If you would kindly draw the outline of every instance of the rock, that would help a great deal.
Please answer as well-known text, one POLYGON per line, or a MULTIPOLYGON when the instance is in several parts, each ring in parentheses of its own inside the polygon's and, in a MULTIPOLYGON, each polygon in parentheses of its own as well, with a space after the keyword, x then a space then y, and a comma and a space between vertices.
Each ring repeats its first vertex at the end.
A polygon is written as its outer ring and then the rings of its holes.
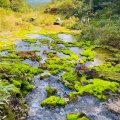
POLYGON ((112 104, 106 103, 102 103, 102 105, 106 107, 108 109, 116 113, 119 113, 120 115, 120 106, 119 108, 116 104, 110 103, 112 104))
POLYGON ((20 120, 26 120, 26 118, 25 117, 21 117, 20 120))
POLYGON ((60 25, 61 23, 60 18, 57 18, 55 22, 54 21, 54 25, 60 25))
POLYGON ((67 102, 69 102, 69 98, 62 98, 67 102))
POLYGON ((39 66, 41 68, 44 70, 47 69, 47 65, 46 67, 45 63, 40 63, 39 66))
POLYGON ((40 76, 41 81, 42 80, 46 78, 50 77, 50 73, 42 73, 40 76))
POLYGON ((49 54, 51 52, 49 52, 45 50, 44 49, 43 54, 49 54))
POLYGON ((36 115, 35 111, 31 110, 29 110, 28 113, 29 116, 33 116, 36 115))

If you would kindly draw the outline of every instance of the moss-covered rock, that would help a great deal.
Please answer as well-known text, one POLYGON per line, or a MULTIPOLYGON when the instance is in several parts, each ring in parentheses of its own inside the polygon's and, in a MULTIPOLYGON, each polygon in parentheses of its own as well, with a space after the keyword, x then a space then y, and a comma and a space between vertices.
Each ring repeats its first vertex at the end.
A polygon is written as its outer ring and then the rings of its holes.
POLYGON ((90 49, 87 49, 83 51, 84 52, 79 53, 87 58, 87 60, 93 60, 95 56, 95 52, 90 49))
POLYGON ((47 96, 50 96, 57 92, 57 90, 56 89, 51 87, 48 87, 46 88, 47 96))
POLYGON ((69 113, 71 114, 67 114, 67 117, 66 115, 67 120, 91 120, 83 113, 69 113))
POLYGON ((60 98, 61 97, 54 96, 50 96, 50 97, 46 99, 41 102, 41 105, 46 107, 59 106, 65 106, 66 102, 65 100, 60 98))

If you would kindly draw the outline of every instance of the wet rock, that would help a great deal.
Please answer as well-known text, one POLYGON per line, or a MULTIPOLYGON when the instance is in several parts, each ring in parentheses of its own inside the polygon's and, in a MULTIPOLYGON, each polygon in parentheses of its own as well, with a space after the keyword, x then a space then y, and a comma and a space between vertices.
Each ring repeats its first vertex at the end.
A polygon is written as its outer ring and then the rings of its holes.
POLYGON ((41 68, 44 70, 48 68, 47 67, 45 63, 40 63, 39 66, 41 68))
POLYGON ((69 102, 69 98, 62 98, 68 103, 69 102))
POLYGON ((98 72, 94 69, 91 70, 83 72, 85 73, 83 74, 87 75, 87 78, 94 78, 98 77, 98 72))
POLYGON ((40 76, 41 81, 42 80, 46 78, 50 77, 50 73, 42 73, 40 76))
POLYGON ((103 106, 112 111, 116 113, 119 113, 120 115, 120 107, 113 103, 109 104, 111 103, 105 103, 107 102, 101 104, 103 105, 103 106))
POLYGON ((36 115, 35 111, 31 110, 29 110, 28 113, 29 116, 33 116, 36 115))

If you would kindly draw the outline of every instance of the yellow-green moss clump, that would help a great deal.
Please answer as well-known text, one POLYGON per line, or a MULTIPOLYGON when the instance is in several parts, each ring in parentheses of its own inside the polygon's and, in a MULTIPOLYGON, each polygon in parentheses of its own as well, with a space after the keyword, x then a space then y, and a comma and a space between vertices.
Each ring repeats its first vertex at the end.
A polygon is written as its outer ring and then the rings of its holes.
POLYGON ((55 96, 50 96, 50 97, 46 99, 41 102, 41 105, 46 107, 59 106, 65 106, 66 103, 67 102, 59 97, 55 96))
POLYGON ((93 60, 95 56, 95 52, 90 49, 87 49, 80 53, 81 55, 86 57, 88 61, 89 60, 93 60))
POLYGON ((56 58, 51 58, 53 59, 50 58, 46 60, 46 63, 47 67, 51 74, 55 75, 56 74, 57 74, 62 71, 71 71, 72 68, 75 67, 76 63, 74 62, 68 62, 70 61, 66 62, 66 59, 62 58, 64 59, 56 58))
POLYGON ((117 92, 118 88, 119 88, 119 84, 115 82, 111 82, 99 79, 92 79, 88 81, 92 82, 86 85, 82 86, 80 82, 76 82, 74 86, 74 87, 77 92, 72 92, 69 94, 70 98, 71 99, 75 97, 77 95, 81 95, 85 93, 88 93, 93 95, 100 99, 106 99, 107 97, 105 96, 105 92, 108 91, 117 92))
POLYGON ((81 113, 69 113, 71 114, 67 114, 66 118, 68 119, 66 120, 90 120, 85 114, 81 113))
POLYGON ((50 96, 57 92, 56 89, 55 89, 51 87, 48 87, 46 88, 47 96, 50 96))

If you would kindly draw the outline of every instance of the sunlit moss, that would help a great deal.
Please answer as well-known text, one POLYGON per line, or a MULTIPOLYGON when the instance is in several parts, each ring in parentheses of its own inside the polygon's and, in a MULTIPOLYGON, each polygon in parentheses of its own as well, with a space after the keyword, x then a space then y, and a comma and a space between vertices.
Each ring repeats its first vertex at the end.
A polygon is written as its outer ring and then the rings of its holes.
POLYGON ((66 115, 67 120, 91 120, 83 113, 69 113, 71 114, 67 114, 67 117, 66 115))
POLYGON ((91 49, 87 49, 83 51, 84 52, 79 53, 87 58, 87 60, 93 60, 95 56, 95 54, 91 49))
POLYGON ((54 96, 50 96, 50 97, 42 101, 41 104, 43 106, 49 107, 54 106, 64 106, 66 104, 65 100, 61 99, 60 97, 54 96))

